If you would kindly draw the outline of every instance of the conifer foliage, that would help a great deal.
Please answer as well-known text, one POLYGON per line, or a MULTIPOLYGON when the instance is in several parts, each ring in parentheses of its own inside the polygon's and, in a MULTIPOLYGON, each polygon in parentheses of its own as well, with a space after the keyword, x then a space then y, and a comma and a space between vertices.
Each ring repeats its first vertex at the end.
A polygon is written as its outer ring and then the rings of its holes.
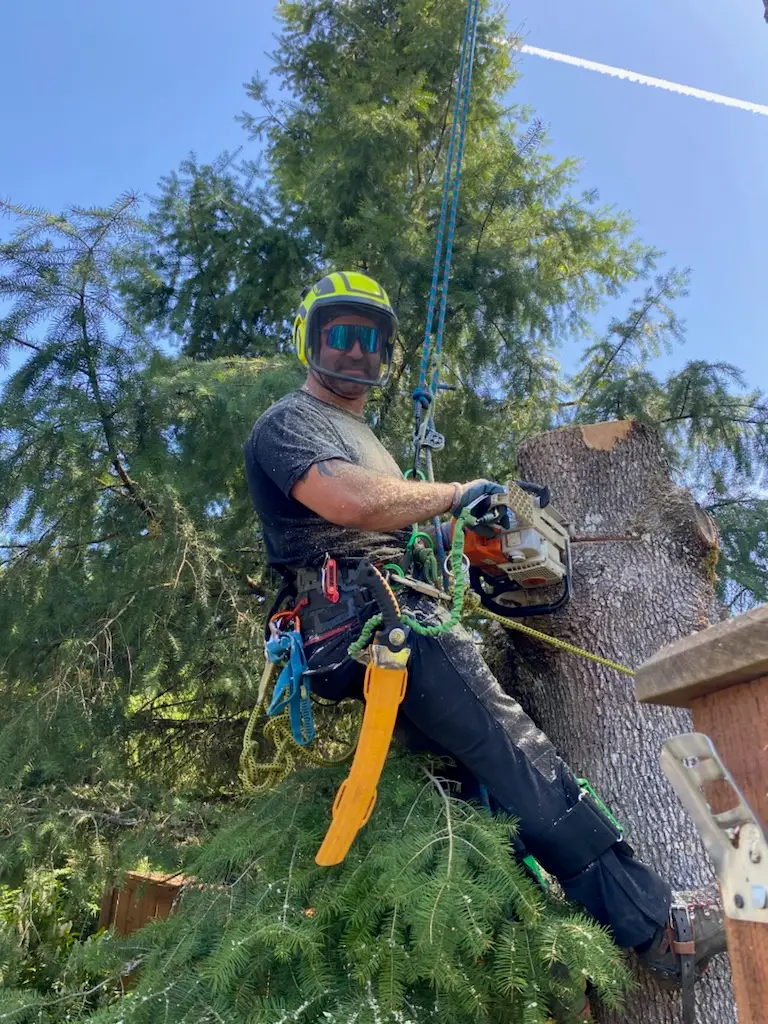
MULTIPOLYGON (((294 0, 277 4, 282 26, 271 83, 252 81, 244 127, 260 149, 256 159, 186 160, 146 208, 127 195, 105 209, 75 209, 61 214, 4 205, 12 230, 0 258, 0 537, 0 1022, 303 1022, 541 1022, 555 995, 590 978, 609 1002, 617 1000, 625 980, 618 953, 601 932, 522 874, 509 853, 509 826, 450 798, 437 776, 401 759, 387 767, 375 813, 343 868, 321 872, 311 860, 327 823, 338 771, 318 768, 292 777, 278 790, 247 800, 238 777, 238 756, 263 666, 263 612, 275 591, 244 481, 242 446, 256 417, 303 378, 291 355, 290 316, 301 286, 334 267, 359 266, 382 280, 398 308, 402 331, 389 388, 370 403, 371 422, 405 469, 409 462, 412 416, 465 4, 463 0, 294 0), (93 935, 105 882, 136 869, 183 870, 203 883, 187 889, 174 918, 123 942, 93 935), (135 977, 124 997, 119 978, 135 977)), ((579 188, 579 165, 549 156, 543 127, 508 102, 515 77, 502 20, 483 3, 446 325, 437 426, 449 436, 437 468, 443 479, 508 478, 521 440, 560 424, 631 416, 659 427, 680 481, 691 485, 721 527, 721 593, 736 610, 768 598, 767 400, 732 365, 692 359, 664 377, 654 372, 653 359, 684 339, 677 310, 688 276, 661 267, 661 254, 634 237, 630 219, 579 188), (575 374, 562 371, 561 346, 578 343, 583 357, 575 374), (591 326, 608 301, 618 311, 602 334, 591 326)), ((259 754, 271 755, 257 728, 259 754)))
POLYGON ((554 897, 546 897, 510 856, 511 822, 489 816, 452 796, 438 769, 401 756, 388 763, 375 816, 342 866, 331 870, 316 867, 313 859, 327 824, 326 808, 341 777, 336 772, 304 771, 228 816, 184 865, 196 881, 182 892, 175 916, 120 941, 106 935, 84 945, 70 959, 57 1000, 29 1000, 26 992, 6 992, 0 999, 0 1012, 11 1013, 11 1019, 53 1021, 88 1019, 91 1024, 145 1024, 214 1021, 248 1024, 321 1021, 330 1024, 418 1024, 429 1021, 457 1024, 488 1020, 504 1024, 545 1024, 552 1005, 568 1006, 581 994, 587 979, 598 986, 606 1003, 616 1006, 629 977, 606 933, 554 897), (136 978, 124 997, 118 979, 130 969, 136 978), (28 1006, 27 1016, 11 1012, 14 1006, 28 1006))

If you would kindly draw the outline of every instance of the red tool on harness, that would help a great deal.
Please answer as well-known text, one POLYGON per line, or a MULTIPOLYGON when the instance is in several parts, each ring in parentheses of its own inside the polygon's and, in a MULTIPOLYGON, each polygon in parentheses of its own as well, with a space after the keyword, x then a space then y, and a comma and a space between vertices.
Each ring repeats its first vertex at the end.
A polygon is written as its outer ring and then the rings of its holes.
POLYGON ((335 559, 327 555, 322 570, 322 587, 324 595, 328 601, 334 604, 339 602, 340 594, 338 588, 337 564, 335 559))

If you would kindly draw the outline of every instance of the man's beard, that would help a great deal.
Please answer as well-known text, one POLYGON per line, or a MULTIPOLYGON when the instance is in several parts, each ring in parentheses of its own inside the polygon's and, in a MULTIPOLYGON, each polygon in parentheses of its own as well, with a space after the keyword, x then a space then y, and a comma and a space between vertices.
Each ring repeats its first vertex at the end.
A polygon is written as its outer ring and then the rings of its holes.
POLYGON ((341 398, 348 399, 354 399, 360 397, 369 391, 372 385, 360 382, 348 380, 343 380, 326 374, 321 371, 315 371, 322 384, 327 390, 341 398))
MULTIPOLYGON (((318 374, 324 387, 339 397, 350 399, 358 398, 365 394, 373 385, 362 381, 344 380, 337 378, 318 370, 318 374)), ((336 365, 327 368, 335 373, 349 374, 353 371, 359 371, 363 379, 369 382, 378 378, 380 367, 379 360, 366 359, 357 361, 353 363, 340 360, 336 365)))

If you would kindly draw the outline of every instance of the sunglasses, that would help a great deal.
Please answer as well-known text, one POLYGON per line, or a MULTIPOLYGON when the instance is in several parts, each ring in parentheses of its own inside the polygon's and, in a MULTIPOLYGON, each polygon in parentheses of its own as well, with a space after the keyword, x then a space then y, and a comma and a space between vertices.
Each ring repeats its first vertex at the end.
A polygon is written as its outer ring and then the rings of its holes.
POLYGON ((369 354, 373 354, 380 350, 383 339, 383 334, 377 327, 353 324, 338 324, 322 329, 321 336, 330 349, 347 352, 351 350, 357 340, 363 352, 369 354))

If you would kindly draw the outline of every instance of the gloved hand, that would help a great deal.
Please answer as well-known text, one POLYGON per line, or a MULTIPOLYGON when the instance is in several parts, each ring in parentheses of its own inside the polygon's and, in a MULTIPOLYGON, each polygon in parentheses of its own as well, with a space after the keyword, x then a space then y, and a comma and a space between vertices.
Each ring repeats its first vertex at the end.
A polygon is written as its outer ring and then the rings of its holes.
MULTIPOLYGON (((451 511, 454 516, 458 516, 462 509, 470 507, 473 516, 480 518, 489 512, 491 507, 490 496, 504 493, 505 487, 501 484, 483 479, 479 479, 464 484, 454 483, 456 493, 451 511)), ((479 535, 488 537, 492 536, 500 530, 510 530, 512 525, 512 519, 509 510, 504 506, 498 506, 496 510, 496 518, 494 524, 497 528, 489 524, 480 525, 474 528, 479 535)))

